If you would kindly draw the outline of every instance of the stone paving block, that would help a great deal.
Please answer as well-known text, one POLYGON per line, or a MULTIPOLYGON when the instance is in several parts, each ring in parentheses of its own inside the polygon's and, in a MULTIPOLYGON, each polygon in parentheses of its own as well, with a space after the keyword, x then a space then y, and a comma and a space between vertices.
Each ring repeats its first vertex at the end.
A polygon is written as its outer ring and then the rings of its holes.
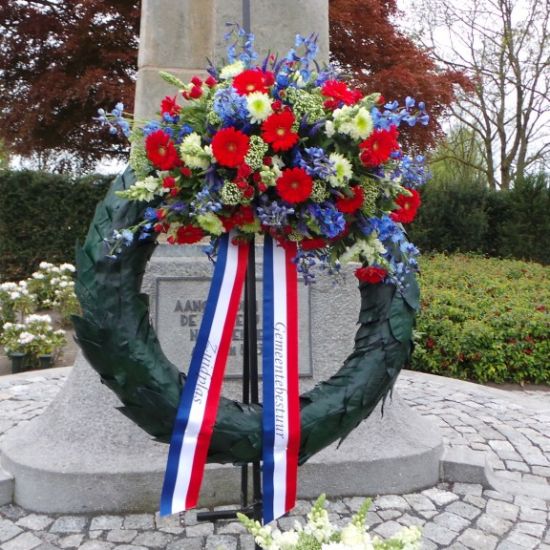
POLYGON ((84 534, 72 534, 74 535, 69 535, 58 540, 57 544, 63 549, 74 548, 79 548, 84 538, 84 534))
POLYGON ((408 494, 403 496, 405 499, 414 510, 434 510, 435 508, 434 503, 427 497, 423 495, 417 494, 408 494))
POLYGON ((183 546, 185 550, 204 550, 204 537, 196 537, 194 538, 187 538, 176 540, 168 545, 165 550, 183 550, 183 546))
POLYGON ((464 483, 460 483, 456 482, 452 486, 453 493, 461 495, 466 495, 481 496, 482 494, 483 488, 481 484, 464 483))
POLYGON ((108 542, 102 541, 98 541, 94 540, 92 541, 88 541, 80 546, 79 550, 110 550, 114 548, 114 544, 108 542))
POLYGON ((400 509, 404 510, 406 509, 410 509, 410 505, 407 502, 402 496, 394 495, 386 495, 376 499, 374 502, 375 509, 400 509))
POLYGON ((447 512, 451 512, 464 518, 471 520, 477 517, 481 512, 478 508, 469 504, 462 502, 452 502, 446 509, 447 512))
POLYGON ((463 500, 467 503, 476 506, 477 508, 484 509, 486 505, 486 499, 482 497, 480 497, 473 495, 466 495, 463 500))
POLYGON ((529 508, 533 509, 547 511, 548 507, 546 503, 543 499, 522 495, 517 495, 514 499, 514 504, 515 504, 521 507, 529 508))
POLYGON ((486 512, 500 518, 515 521, 518 516, 519 507, 513 504, 492 500, 490 499, 487 504, 486 512))
POLYGON ((515 531, 512 531, 506 538, 503 542, 511 544, 516 546, 510 546, 510 548, 514 548, 517 550, 518 547, 530 549, 535 549, 539 543, 538 539, 529 535, 515 531))
POLYGON ((429 523, 424 526, 423 531, 422 530, 423 537, 435 542, 441 545, 448 545, 457 537, 457 533, 443 526, 433 523, 429 523))
MULTIPOLYGON (((114 550, 150 550, 145 547, 141 546, 129 545, 119 545, 115 547, 114 546, 114 550)), ((179 548, 181 549, 181 545, 179 548)))
POLYGON ((411 515, 407 513, 405 513, 402 517, 397 520, 400 523, 404 526, 416 526, 421 527, 426 524, 426 520, 411 515))
POLYGON ((124 517, 123 525, 125 529, 153 529, 155 526, 154 514, 131 514, 124 517))
POLYGON ((396 521, 388 521, 375 527, 373 531, 385 539, 391 537, 404 527, 396 521))
POLYGON ((94 540, 101 538, 103 534, 103 530, 89 530, 87 535, 89 539, 94 540))
POLYGON ((394 510, 381 510, 377 512, 380 517, 385 521, 386 521, 398 518, 402 515, 402 511, 394 510))
POLYGON ((14 537, 22 532, 22 529, 16 526, 14 522, 10 520, 0 518, 0 544, 14 537))
POLYGON ((255 545, 254 538, 252 535, 248 534, 246 535, 241 535, 239 538, 239 549, 242 550, 255 550, 255 545))
POLYGON ((106 537, 108 541, 116 543, 128 543, 132 542, 137 535, 139 531, 135 530, 113 529, 108 532, 106 537))
POLYGON ((477 519, 476 524, 482 531, 500 536, 505 534, 507 532, 512 528, 512 522, 489 514, 483 514, 477 519))
POLYGON ((548 479, 544 477, 534 475, 530 474, 523 474, 522 479, 523 482, 527 483, 531 483, 537 485, 548 485, 548 479))
POLYGON ((80 516, 62 516, 55 520, 55 521, 51 527, 49 532, 58 533, 64 533, 79 532, 83 531, 88 521, 86 517, 80 516))
POLYGON ((54 519, 46 515, 35 514, 30 514, 23 517, 17 521, 17 525, 26 529, 37 531, 45 530, 47 527, 53 523, 54 519))
POLYGON ((448 512, 444 512, 434 517, 432 521, 437 524, 447 528, 452 531, 459 532, 463 531, 469 524, 470 526, 470 521, 462 517, 452 513, 448 512))
POLYGON ((214 533, 214 525, 211 523, 200 523, 193 526, 186 527, 186 536, 191 538, 194 537, 201 537, 210 535, 214 533))
POLYGON ((421 494, 427 497, 431 500, 438 506, 443 506, 452 502, 458 500, 459 497, 453 493, 448 491, 436 488, 432 488, 427 490, 423 490, 421 494))
POLYGON ((207 537, 206 542, 205 550, 219 550, 221 547, 225 550, 237 550, 237 539, 228 535, 211 535, 207 537))
POLYGON ((173 541, 174 537, 166 533, 161 532, 157 531, 148 531, 137 535, 135 539, 132 541, 135 545, 139 545, 149 547, 164 547, 173 541))
POLYGON ((468 548, 475 550, 493 550, 496 546, 498 541, 497 537, 487 534, 480 530, 474 529, 468 529, 458 537, 458 541, 468 548))
POLYGON ((488 489, 484 491, 483 495, 488 498, 499 500, 511 503, 514 501, 514 496, 497 491, 489 489, 488 489))
POLYGON ((540 540, 546 528, 545 524, 522 522, 520 522, 515 525, 514 530, 523 533, 536 537, 540 540))
POLYGON ((90 530, 103 529, 101 530, 121 529, 124 517, 113 515, 101 515, 93 518, 90 525, 90 530))
MULTIPOLYGON (((246 532, 246 529, 243 524, 237 521, 232 521, 224 524, 220 523, 216 531, 219 534, 241 534, 246 532)), ((292 520, 291 528, 295 527, 294 526, 294 522, 300 517, 298 516, 292 516, 287 519, 292 520)))
POLYGON ((25 510, 18 506, 13 504, 9 504, 4 506, 0 507, 0 514, 11 520, 15 521, 28 514, 25 510))
POLYGON ((32 550, 38 546, 43 542, 33 534, 29 532, 24 532, 16 537, 2 544, 2 550, 32 550))
POLYGON ((528 522, 534 522, 542 524, 546 522, 547 513, 542 510, 536 510, 528 508, 522 507, 520 510, 519 516, 520 520, 528 522))
POLYGON ((505 462, 506 468, 513 471, 517 471, 529 473, 531 471, 528 465, 524 462, 522 462, 514 460, 506 460, 505 462))

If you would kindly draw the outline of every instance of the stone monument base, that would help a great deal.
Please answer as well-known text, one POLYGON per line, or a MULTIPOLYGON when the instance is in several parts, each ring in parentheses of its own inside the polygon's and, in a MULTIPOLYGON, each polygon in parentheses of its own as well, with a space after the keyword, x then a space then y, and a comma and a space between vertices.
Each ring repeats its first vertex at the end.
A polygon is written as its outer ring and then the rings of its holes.
MULTIPOLYGON (((115 395, 100 383, 99 377, 80 355, 70 377, 57 398, 43 414, 26 425, 11 431, 3 441, 1 451, 1 466, 15 477, 14 502, 29 510, 47 513, 157 511, 168 449, 167 445, 156 442, 114 408, 120 405, 115 395)), ((299 498, 314 498, 323 492, 329 497, 408 492, 434 485, 439 480, 439 462, 442 450, 441 437, 431 424, 409 408, 397 395, 385 403, 383 418, 378 409, 349 436, 339 447, 335 444, 325 449, 299 469, 299 498)), ((240 492, 240 469, 232 465, 208 465, 201 493, 200 506, 237 503, 240 492)))

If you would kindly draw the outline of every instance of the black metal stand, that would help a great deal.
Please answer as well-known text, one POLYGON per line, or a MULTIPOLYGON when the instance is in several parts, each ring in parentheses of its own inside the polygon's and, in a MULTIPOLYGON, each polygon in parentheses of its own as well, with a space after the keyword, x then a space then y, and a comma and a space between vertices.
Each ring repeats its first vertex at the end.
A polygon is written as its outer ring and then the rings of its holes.
MULTIPOLYGON (((252 240, 249 251, 248 264, 245 283, 244 310, 244 335, 243 358, 243 404, 259 404, 259 378, 258 373, 257 316, 255 257, 255 244, 252 240)), ((256 520, 261 520, 262 514, 262 498, 260 462, 253 462, 252 467, 252 499, 249 498, 249 464, 241 466, 241 485, 240 508, 229 510, 197 513, 197 521, 215 521, 223 519, 232 519, 237 517, 237 513, 240 512, 256 520)))

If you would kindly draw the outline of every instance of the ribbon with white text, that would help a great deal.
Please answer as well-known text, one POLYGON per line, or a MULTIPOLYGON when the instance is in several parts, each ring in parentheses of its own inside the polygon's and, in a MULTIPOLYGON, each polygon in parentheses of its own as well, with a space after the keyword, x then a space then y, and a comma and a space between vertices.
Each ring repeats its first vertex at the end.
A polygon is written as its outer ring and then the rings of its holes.
POLYGON ((298 458, 300 442, 300 421, 298 371, 298 328, 297 273, 296 266, 292 261, 296 255, 296 244, 291 242, 279 245, 266 235, 264 244, 263 327, 263 465, 262 473, 263 489, 263 522, 267 523, 281 516, 294 507, 296 499, 298 458))
POLYGON ((231 235, 225 235, 220 238, 219 250, 204 314, 192 356, 187 379, 182 394, 172 435, 160 504, 160 514, 164 516, 195 507, 197 503, 211 438, 216 418, 224 373, 247 269, 249 246, 245 243, 233 244, 231 235))

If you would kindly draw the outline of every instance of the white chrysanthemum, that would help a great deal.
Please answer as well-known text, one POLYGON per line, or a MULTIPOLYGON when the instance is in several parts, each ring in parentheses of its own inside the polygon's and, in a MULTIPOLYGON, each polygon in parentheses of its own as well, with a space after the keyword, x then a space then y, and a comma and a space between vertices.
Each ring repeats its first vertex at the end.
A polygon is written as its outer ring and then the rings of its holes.
POLYGON ((372 133, 373 129, 373 123, 372 118, 369 112, 363 107, 361 107, 358 112, 352 120, 349 135, 354 139, 365 139, 372 133))
POLYGON ((231 64, 223 67, 220 72, 220 79, 224 80, 232 78, 244 71, 245 67, 244 63, 239 60, 231 64))
POLYGON ((273 112, 272 109, 271 102, 268 95, 261 92, 254 92, 246 96, 247 106, 250 116, 251 122, 256 123, 262 122, 264 120, 273 112))
POLYGON ((334 122, 327 120, 325 124, 325 133, 327 137, 331 138, 333 137, 335 133, 335 129, 334 122))
POLYGON ((199 134, 194 131, 183 139, 180 148, 181 155, 184 161, 189 168, 204 169, 208 168, 211 162, 211 150, 207 148, 203 148, 201 144, 201 138, 199 134))
POLYGON ((26 332, 21 332, 18 339, 18 343, 24 345, 31 343, 35 339, 35 335, 31 333, 24 331, 26 332))
POLYGON ((335 174, 329 177, 328 180, 333 186, 337 187, 344 186, 347 181, 352 178, 353 174, 352 169, 352 165, 350 161, 342 155, 337 153, 332 153, 329 158, 333 165, 335 170, 335 174))

